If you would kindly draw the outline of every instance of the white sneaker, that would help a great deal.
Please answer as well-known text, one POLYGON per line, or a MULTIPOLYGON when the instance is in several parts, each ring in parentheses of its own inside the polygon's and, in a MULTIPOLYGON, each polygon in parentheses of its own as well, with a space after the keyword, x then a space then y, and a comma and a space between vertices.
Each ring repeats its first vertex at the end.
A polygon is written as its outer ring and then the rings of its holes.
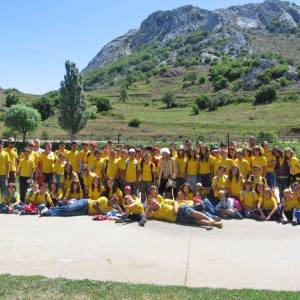
POLYGON ((45 208, 41 210, 40 215, 41 216, 45 216, 47 213, 49 209, 46 207, 45 208))

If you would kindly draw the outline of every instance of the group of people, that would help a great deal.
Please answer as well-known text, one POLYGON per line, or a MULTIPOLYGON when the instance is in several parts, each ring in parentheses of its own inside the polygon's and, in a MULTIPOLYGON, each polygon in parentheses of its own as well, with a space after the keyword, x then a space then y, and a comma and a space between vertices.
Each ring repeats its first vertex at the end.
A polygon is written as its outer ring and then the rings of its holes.
POLYGON ((258 220, 275 220, 296 225, 300 219, 300 162, 291 148, 271 147, 267 141, 258 144, 256 137, 250 136, 249 141, 239 145, 234 141, 214 146, 209 146, 199 140, 194 146, 191 140, 186 140, 183 145, 171 144, 169 148, 161 148, 149 146, 139 148, 132 146, 128 148, 121 144, 115 145, 110 140, 100 149, 95 141, 83 142, 79 151, 77 141, 71 141, 70 149, 66 149, 66 142, 60 142, 58 150, 54 151, 50 142, 45 143, 44 149, 41 148, 39 139, 35 139, 19 154, 14 146, 15 142, 13 138, 9 138, 7 148, 0 140, 0 186, 1 194, 0 213, 40 214, 40 216, 59 216, 90 215, 113 218, 118 222, 138 221, 142 227, 149 219, 222 228, 222 219, 235 219, 252 218, 258 220), (17 176, 19 180, 19 194, 16 185, 17 176))

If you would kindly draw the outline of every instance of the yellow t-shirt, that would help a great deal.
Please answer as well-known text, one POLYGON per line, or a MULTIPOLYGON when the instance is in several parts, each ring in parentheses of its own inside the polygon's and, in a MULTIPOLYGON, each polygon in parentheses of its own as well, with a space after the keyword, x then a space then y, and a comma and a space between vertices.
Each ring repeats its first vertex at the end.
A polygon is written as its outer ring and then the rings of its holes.
POLYGON ((34 172, 35 166, 34 162, 32 160, 24 158, 22 158, 19 162, 19 166, 18 164, 19 170, 19 176, 24 177, 31 177, 32 173, 34 172))
POLYGON ((149 162, 148 163, 144 162, 143 165, 140 161, 139 166, 139 170, 141 173, 141 180, 144 181, 149 182, 153 182, 154 178, 154 175, 156 171, 156 168, 154 164, 149 162))
POLYGON ((0 175, 3 176, 7 174, 7 170, 6 166, 10 161, 10 159, 8 153, 6 151, 2 150, 1 152, 0 150, 0 175))
POLYGON ((186 159, 184 158, 179 158, 177 155, 176 159, 177 167, 177 177, 181 178, 185 177, 186 169, 186 159))
POLYGON ((199 164, 198 160, 194 160, 193 158, 189 160, 187 160, 187 168, 186 172, 187 176, 194 176, 198 175, 199 164))
POLYGON ((284 206, 284 210, 286 211, 290 211, 296 208, 297 209, 299 209, 300 207, 300 203, 298 197, 297 197, 293 195, 293 198, 292 199, 287 201, 285 200, 284 206))
POLYGON ((20 202, 20 196, 18 192, 14 192, 13 194, 4 193, 6 194, 0 196, 1 197, 1 201, 0 202, 6 205, 9 205, 14 204, 20 202))
POLYGON ((257 208, 258 198, 257 194, 253 191, 242 191, 240 195, 240 200, 243 205, 246 206, 247 209, 255 209, 257 208))
POLYGON ((78 200, 83 199, 83 193, 81 189, 80 192, 76 193, 77 192, 71 193, 70 189, 66 192, 65 197, 65 199, 74 199, 78 200))
POLYGON ((130 183, 136 182, 137 180, 138 162, 138 161, 134 159, 135 160, 127 160, 126 163, 125 180, 130 183))
POLYGON ((81 150, 79 153, 79 159, 83 164, 87 164, 88 162, 88 155, 90 152, 89 150, 85 151, 81 150))
POLYGON ((126 161, 124 159, 120 158, 119 157, 118 164, 119 171, 125 171, 126 169, 126 161))
POLYGON ((300 163, 298 158, 294 156, 289 160, 290 172, 291 175, 295 175, 300 173, 300 163))
POLYGON ((178 193, 178 199, 187 200, 193 200, 193 193, 191 193, 191 192, 185 195, 180 191, 178 193))
POLYGON ((111 177, 115 179, 117 177, 119 168, 118 163, 118 159, 110 160, 112 159, 105 159, 103 162, 104 173, 105 172, 107 178, 109 178, 111 177))
MULTIPOLYGON (((156 201, 161 204, 162 203, 166 200, 162 197, 162 196, 158 194, 155 198, 156 201)), ((149 197, 148 201, 153 197, 149 196, 148 199, 149 197)))
POLYGON ((174 214, 173 210, 173 206, 171 202, 172 201, 167 201, 165 200, 164 202, 160 204, 160 208, 157 210, 152 212, 150 218, 158 220, 161 220, 175 223, 177 218, 177 215, 174 214))
POLYGON ((88 196, 88 198, 92 200, 96 200, 96 199, 100 198, 103 191, 103 187, 100 188, 100 191, 98 188, 94 188, 94 189, 93 191, 91 186, 89 189, 88 196))
POLYGON ((67 158, 69 151, 66 149, 65 149, 62 151, 59 149, 55 151, 55 158, 58 159, 60 154, 64 154, 65 158, 67 159, 67 158))
POLYGON ((251 176, 250 178, 253 183, 253 187, 255 187, 257 183, 261 182, 262 183, 265 185, 267 185, 267 181, 266 181, 265 177, 260 176, 256 177, 257 176, 251 176))
POLYGON ((62 187, 63 187, 64 194, 68 189, 69 189, 71 185, 71 181, 74 179, 77 179, 78 181, 78 177, 76 173, 74 171, 71 177, 67 176, 66 178, 63 176, 61 176, 60 182, 62 187))
POLYGON ((199 174, 202 175, 207 174, 211 174, 211 170, 214 164, 214 160, 215 160, 213 156, 210 155, 207 161, 203 161, 199 160, 199 174))
MULTIPOLYGON (((275 163, 277 159, 276 158, 272 153, 272 151, 268 150, 270 151, 264 151, 264 155, 267 161, 267 164, 271 164, 270 163, 275 161, 275 163)), ((267 166, 267 167, 266 171, 268 172, 272 172, 273 174, 275 167, 275 165, 271 166, 267 166)))
POLYGON ((48 154, 45 152, 44 152, 39 155, 39 162, 43 163, 42 164, 42 172, 48 174, 53 173, 54 166, 55 156, 53 152, 51 152, 48 154))
POLYGON ((96 175, 95 173, 91 172, 87 173, 89 174, 83 176, 83 183, 86 191, 88 191, 92 183, 93 179, 96 175))
POLYGON ((51 198, 49 193, 43 193, 43 194, 39 192, 34 192, 36 193, 33 193, 30 199, 30 202, 37 205, 43 204, 47 205, 48 204, 52 207, 54 207, 54 205, 51 198))
POLYGON ((252 167, 256 165, 259 165, 261 167, 261 171, 260 175, 263 175, 263 170, 264 166, 266 169, 267 165, 267 160, 265 156, 253 156, 252 159, 252 167))
POLYGON ((75 151, 69 151, 66 157, 67 160, 69 164, 71 164, 73 168, 73 171, 77 173, 79 172, 80 160, 80 154, 77 150, 75 151))
POLYGON ((245 177, 251 172, 251 168, 249 162, 245 159, 240 159, 242 160, 236 159, 235 158, 235 163, 238 167, 240 171, 240 175, 241 174, 245 177))
POLYGON ((104 159, 96 159, 95 164, 95 172, 96 174, 99 178, 101 180, 103 176, 102 172, 103 170, 104 159))
POLYGON ((87 163, 88 169, 93 171, 95 170, 95 166, 96 158, 93 152, 89 152, 87 156, 87 163))
POLYGON ((14 148, 5 148, 4 150, 8 153, 10 161, 10 172, 16 172, 17 162, 18 157, 17 150, 14 148))
POLYGON ((96 209, 92 206, 94 205, 97 205, 101 212, 102 213, 104 213, 112 210, 112 209, 108 204, 108 199, 105 197, 101 197, 95 200, 89 199, 88 200, 88 214, 90 215, 94 215, 99 213, 98 209, 96 209))
POLYGON ((219 191, 222 190, 227 190, 228 188, 228 176, 226 175, 222 175, 224 176, 217 176, 213 177, 212 182, 212 187, 214 191, 214 195, 215 197, 219 197, 219 191))
POLYGON ((184 205, 186 206, 190 206, 190 207, 194 206, 194 202, 191 200, 178 200, 177 203, 178 201, 178 206, 180 207, 184 205))
POLYGON ((216 175, 220 166, 222 166, 226 168, 225 174, 228 175, 230 170, 233 165, 233 160, 229 158, 222 159, 222 158, 220 159, 215 159, 214 162, 214 174, 216 175))
POLYGON ((277 202, 275 198, 273 197, 272 197, 268 199, 262 197, 259 202, 261 207, 262 208, 271 210, 275 208, 277 208, 277 202))
POLYGON ((243 187, 244 182, 243 178, 240 178, 238 181, 234 176, 231 181, 228 180, 229 193, 231 197, 239 198, 243 187))
POLYGON ((62 175, 64 174, 64 170, 66 163, 65 161, 61 161, 57 160, 54 164, 53 172, 57 174, 58 175, 62 175))
POLYGON ((143 205, 140 200, 134 200, 134 202, 133 206, 127 206, 125 205, 124 207, 127 213, 130 214, 135 214, 139 215, 144 213, 144 209, 143 205))

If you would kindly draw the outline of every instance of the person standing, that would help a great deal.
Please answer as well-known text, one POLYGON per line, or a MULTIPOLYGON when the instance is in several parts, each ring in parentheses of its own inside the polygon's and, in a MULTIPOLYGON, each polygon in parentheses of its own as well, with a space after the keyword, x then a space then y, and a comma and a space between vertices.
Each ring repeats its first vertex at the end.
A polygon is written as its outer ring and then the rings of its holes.
POLYGON ((14 146, 15 142, 14 138, 9 138, 8 141, 8 147, 4 149, 8 154, 9 155, 10 163, 10 168, 9 172, 8 183, 12 182, 15 183, 16 181, 16 174, 17 162, 18 156, 16 148, 14 146))
POLYGON ((10 161, 8 153, 3 149, 3 142, 4 141, 0 140, 0 185, 1 195, 2 195, 6 192, 7 184, 7 180, 9 175, 10 161))

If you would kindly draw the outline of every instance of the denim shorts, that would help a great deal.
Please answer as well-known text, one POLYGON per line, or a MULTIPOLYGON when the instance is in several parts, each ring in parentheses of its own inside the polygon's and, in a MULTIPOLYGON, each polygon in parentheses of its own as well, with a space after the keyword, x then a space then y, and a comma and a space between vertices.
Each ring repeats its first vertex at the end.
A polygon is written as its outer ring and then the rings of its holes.
POLYGON ((179 208, 177 216, 176 223, 185 224, 195 224, 195 219, 196 218, 192 217, 192 213, 194 212, 194 209, 191 207, 184 205, 179 208))

